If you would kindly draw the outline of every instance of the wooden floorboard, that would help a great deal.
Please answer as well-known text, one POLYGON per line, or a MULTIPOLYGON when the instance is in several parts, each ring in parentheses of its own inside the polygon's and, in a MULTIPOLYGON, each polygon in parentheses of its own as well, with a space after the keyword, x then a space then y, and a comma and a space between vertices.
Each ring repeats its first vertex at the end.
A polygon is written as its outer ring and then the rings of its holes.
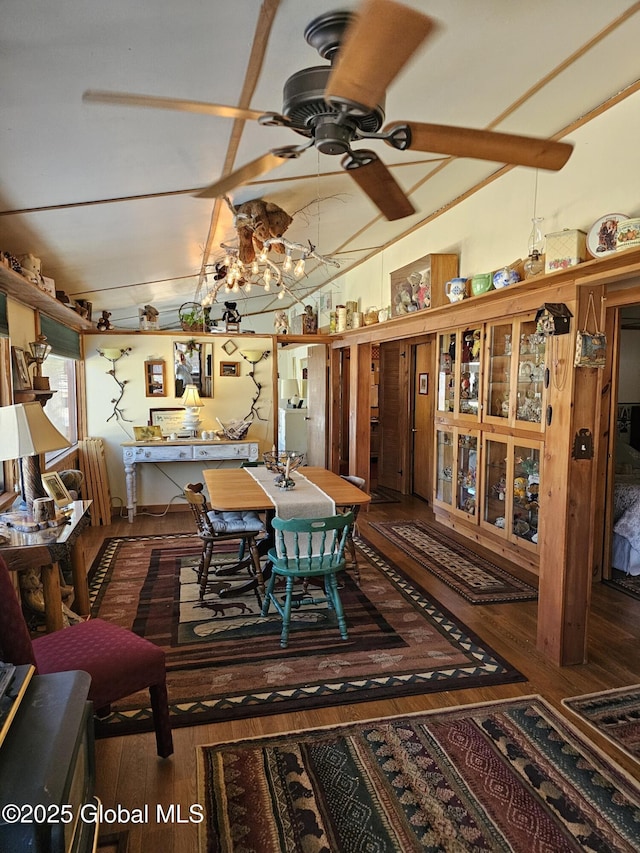
MULTIPOLYGON (((521 683, 414 696, 400 699, 334 706, 329 708, 179 729, 174 732, 175 755, 166 761, 156 758, 154 734, 104 739, 96 742, 97 792, 106 807, 140 808, 148 803, 152 820, 146 825, 127 824, 104 827, 105 834, 123 828, 129 829, 129 853, 191 853, 197 849, 197 824, 183 823, 160 826, 155 822, 156 804, 180 804, 183 818, 191 805, 197 803, 195 754, 197 746, 261 735, 531 694, 540 694, 560 710, 561 699, 574 695, 640 682, 640 602, 599 583, 594 584, 589 627, 589 659, 587 664, 558 668, 536 650, 536 602, 472 606, 370 527, 369 522, 415 518, 432 521, 432 513, 424 501, 403 497, 399 503, 376 504, 358 517, 359 532, 393 560, 466 625, 528 677, 521 683)), ((108 526, 89 528, 83 535, 83 547, 88 566, 106 537, 158 533, 189 532, 192 528, 191 513, 173 512, 163 516, 138 515, 132 524, 121 517, 108 526)), ((640 779, 640 767, 576 720, 571 720, 606 753, 614 757, 634 777, 640 779)), ((508 569, 509 564, 494 555, 484 555, 508 569)), ((537 579, 520 570, 518 575, 535 584, 537 579)))

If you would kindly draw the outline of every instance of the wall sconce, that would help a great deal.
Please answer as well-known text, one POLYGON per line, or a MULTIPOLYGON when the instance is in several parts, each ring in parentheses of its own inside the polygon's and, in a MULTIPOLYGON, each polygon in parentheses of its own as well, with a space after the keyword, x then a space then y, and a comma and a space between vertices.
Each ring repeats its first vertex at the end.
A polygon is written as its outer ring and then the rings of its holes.
POLYGON ((240 352, 241 357, 252 365, 252 369, 249 374, 256 387, 256 393, 251 403, 249 414, 243 419, 250 422, 255 418, 265 421, 268 420, 260 416, 256 405, 261 393, 262 385, 255 379, 255 368, 256 364, 267 358, 271 351, 260 351, 250 350, 240 352))
POLYGON ((111 375, 119 387, 120 391, 119 396, 111 400, 114 407, 113 412, 107 419, 107 422, 114 418, 125 421, 131 422, 131 419, 125 419, 120 403, 124 394, 124 390, 127 380, 120 381, 116 375, 116 362, 120 360, 123 356, 128 356, 132 349, 131 347, 108 347, 104 348, 98 348, 98 353, 103 357, 110 361, 112 365, 111 369, 107 373, 111 375))
POLYGON ((198 409, 204 406, 199 394, 198 387, 194 384, 188 384, 181 399, 181 403, 185 408, 185 414, 182 425, 184 429, 189 431, 195 436, 201 423, 199 415, 198 409))
POLYGON ((46 391, 50 390, 49 377, 43 377, 41 374, 42 365, 50 353, 52 348, 47 342, 46 336, 42 335, 38 335, 36 341, 28 343, 32 354, 25 353, 25 358, 28 365, 35 364, 34 370, 33 387, 34 390, 42 390, 46 391))

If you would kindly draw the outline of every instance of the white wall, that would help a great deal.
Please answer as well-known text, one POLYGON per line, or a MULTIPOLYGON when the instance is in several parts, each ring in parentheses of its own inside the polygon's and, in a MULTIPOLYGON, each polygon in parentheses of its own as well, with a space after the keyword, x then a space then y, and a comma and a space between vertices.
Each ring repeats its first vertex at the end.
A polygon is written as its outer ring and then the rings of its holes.
MULTIPOLYGON (((101 437, 105 444, 111 494, 115 505, 126 505, 126 495, 121 443, 134 440, 133 426, 148 424, 150 408, 181 408, 179 398, 174 397, 173 368, 173 343, 178 340, 185 341, 194 337, 176 332, 175 337, 148 333, 137 335, 125 335, 114 333, 85 336, 88 435, 92 437, 101 437), (163 358, 167 364, 168 397, 146 397, 144 361, 151 358, 163 358), (130 347, 133 351, 116 362, 116 374, 119 380, 127 382, 120 405, 124 418, 113 417, 114 400, 121 392, 110 374, 111 362, 97 353, 100 347, 130 347)), ((252 366, 240 356, 240 350, 271 350, 271 338, 225 336, 214 340, 213 398, 203 398, 204 406, 201 410, 202 430, 219 429, 218 418, 224 423, 247 415, 257 389, 249 375, 252 366), (219 361, 240 362, 240 377, 220 377, 219 361), (229 356, 221 347, 230 338, 239 348, 229 356)), ((138 466, 138 503, 159 506, 165 505, 175 496, 180 495, 186 483, 202 481, 202 466, 197 463, 169 463, 160 465, 146 464, 138 466)), ((256 379, 262 386, 258 410, 264 421, 255 419, 246 437, 260 442, 260 451, 271 449, 273 442, 272 354, 256 365, 256 379)), ((209 463, 213 468, 219 463, 209 463)))
MULTIPOLYGON (((370 306, 387 307, 390 302, 390 272, 429 253, 455 253, 459 255, 460 274, 465 277, 495 269, 527 255, 527 242, 531 227, 535 182, 535 170, 518 167, 393 246, 341 277, 337 284, 342 301, 360 299, 361 310, 370 306)), ((543 233, 576 228, 587 231, 596 220, 608 213, 623 213, 631 217, 640 216, 640 196, 637 191, 640 172, 640 93, 636 93, 568 137, 576 147, 567 165, 558 173, 539 171, 538 178, 537 215, 545 218, 542 224, 543 233)))

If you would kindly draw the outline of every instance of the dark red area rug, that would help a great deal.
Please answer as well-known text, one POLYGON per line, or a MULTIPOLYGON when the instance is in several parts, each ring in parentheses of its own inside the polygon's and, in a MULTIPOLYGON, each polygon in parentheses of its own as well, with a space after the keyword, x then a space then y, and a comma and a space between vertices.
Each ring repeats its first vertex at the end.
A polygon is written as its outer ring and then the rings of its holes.
MULTIPOLYGON (((281 624, 278 615, 261 616, 258 599, 252 592, 220 600, 215 591, 229 584, 228 577, 211 582, 204 602, 199 601, 195 569, 200 551, 200 543, 193 535, 109 538, 93 567, 90 583, 94 615, 123 625, 163 647, 167 656, 168 688, 173 724, 178 726, 296 711, 337 704, 519 681, 524 677, 366 542, 357 543, 361 586, 345 573, 341 595, 349 630, 349 640, 341 641, 333 613, 324 606, 294 610, 289 647, 281 650, 279 643, 281 624)), ((117 702, 110 717, 99 724, 98 735, 123 734, 152 728, 147 692, 117 702)))

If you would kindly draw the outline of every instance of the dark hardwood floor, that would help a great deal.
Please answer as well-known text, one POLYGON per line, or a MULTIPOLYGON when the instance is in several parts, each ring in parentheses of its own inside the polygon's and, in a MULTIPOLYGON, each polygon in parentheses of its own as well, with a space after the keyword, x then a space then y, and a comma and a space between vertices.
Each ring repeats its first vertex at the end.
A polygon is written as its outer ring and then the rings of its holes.
MULTIPOLYGON (((531 694, 540 694, 559 709, 561 699, 570 696, 640 682, 640 602, 598 583, 593 588, 589 630, 589 660, 585 665, 557 668, 536 650, 536 602, 472 606, 370 528, 371 521, 432 517, 430 509, 420 500, 402 497, 399 503, 375 503, 368 512, 360 512, 358 523, 361 533, 412 576, 444 606, 528 677, 525 683, 445 692, 394 700, 340 705, 320 710, 179 729, 174 732, 175 755, 167 761, 156 758, 153 734, 99 740, 96 744, 97 792, 106 808, 139 808, 148 803, 153 816, 156 804, 180 803, 184 814, 198 799, 196 784, 196 746, 273 733, 531 694)), ((189 824, 157 825, 154 820, 145 825, 126 824, 129 834, 129 853, 193 853, 197 848, 197 825, 189 824)), ((137 516, 132 525, 120 518, 107 527, 90 528, 83 536, 86 562, 90 563, 105 537, 191 531, 191 514, 176 511, 163 517, 137 516)), ((639 780, 640 767, 584 726, 583 731, 639 780)), ((524 579, 535 580, 524 571, 515 569, 524 579)), ((113 824, 102 829, 106 833, 119 829, 113 824)), ((488 558, 500 564, 500 558, 486 552, 488 558)))

